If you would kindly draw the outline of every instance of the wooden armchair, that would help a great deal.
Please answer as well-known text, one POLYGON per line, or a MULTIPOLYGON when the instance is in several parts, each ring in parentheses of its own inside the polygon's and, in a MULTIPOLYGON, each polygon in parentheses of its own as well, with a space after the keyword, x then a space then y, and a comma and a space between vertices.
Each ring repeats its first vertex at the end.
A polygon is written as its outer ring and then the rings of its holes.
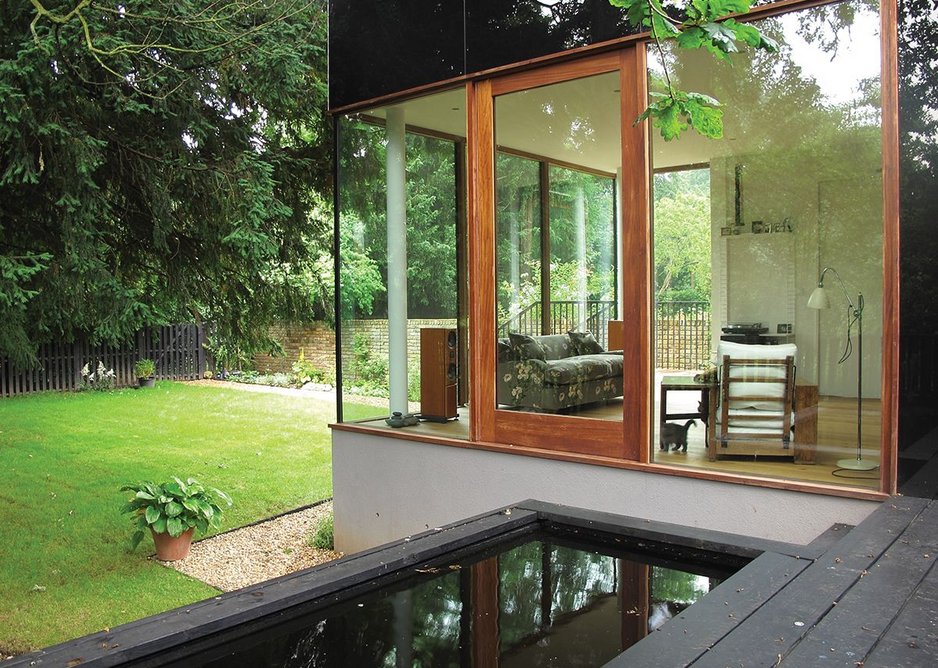
POLYGON ((709 459, 714 460, 723 455, 795 456, 792 440, 792 427, 794 422, 795 364, 796 347, 792 345, 751 345, 721 342, 718 352, 720 363, 720 385, 718 406, 712 407, 710 419, 715 420, 714 439, 710 446, 709 459))

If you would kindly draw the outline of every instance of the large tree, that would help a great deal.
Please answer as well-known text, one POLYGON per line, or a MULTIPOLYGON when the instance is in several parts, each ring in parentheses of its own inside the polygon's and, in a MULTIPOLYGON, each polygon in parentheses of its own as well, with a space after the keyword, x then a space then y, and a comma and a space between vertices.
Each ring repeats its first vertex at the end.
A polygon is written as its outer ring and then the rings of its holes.
POLYGON ((313 315, 324 300, 314 264, 329 236, 328 196, 331 138, 326 121, 325 49, 326 17, 324 0, 289 0, 214 2, 206 0, 130 0, 114 3, 85 0, 22 0, 0 4, 0 323, 0 354, 25 364, 39 342, 87 334, 96 340, 119 342, 144 324, 176 320, 211 321, 217 342, 229 350, 257 348, 266 342, 266 325, 278 316, 313 315))

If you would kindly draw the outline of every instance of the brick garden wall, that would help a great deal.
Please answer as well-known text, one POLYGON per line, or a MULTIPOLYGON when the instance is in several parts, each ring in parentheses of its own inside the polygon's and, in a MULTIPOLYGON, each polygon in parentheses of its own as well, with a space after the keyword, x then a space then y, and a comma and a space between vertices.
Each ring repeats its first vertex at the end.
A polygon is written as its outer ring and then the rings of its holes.
MULTIPOLYGON (((318 368, 335 376, 335 333, 327 323, 316 322, 312 323, 286 323, 270 328, 271 336, 283 346, 285 355, 281 357, 261 353, 254 357, 255 368, 260 372, 289 373, 293 362, 299 358, 300 352, 318 368)), ((353 320, 343 324, 343 350, 347 356, 351 354, 355 337, 360 334, 367 338, 373 358, 387 360, 389 355, 387 319, 353 320)), ((456 327, 456 319, 409 319, 408 324, 408 366, 419 369, 420 355, 420 329, 427 327, 456 327)))
POLYGON ((335 334, 329 325, 319 322, 311 323, 286 323, 272 327, 270 331, 271 337, 280 342, 284 349, 285 356, 274 356, 266 354, 259 354, 254 357, 255 368, 261 372, 290 373, 292 364, 299 358, 301 350, 306 358, 318 368, 335 376, 335 334))

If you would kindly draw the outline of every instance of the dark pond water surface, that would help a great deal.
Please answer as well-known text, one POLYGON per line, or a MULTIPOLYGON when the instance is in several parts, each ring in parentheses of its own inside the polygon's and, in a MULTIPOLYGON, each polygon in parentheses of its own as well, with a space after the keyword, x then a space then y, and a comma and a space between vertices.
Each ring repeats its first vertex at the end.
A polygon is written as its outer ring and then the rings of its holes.
POLYGON ((274 626, 269 621, 234 638, 214 639, 171 665, 227 667, 238 666, 330 667, 463 666, 483 665, 576 667, 602 665, 698 600, 732 572, 629 553, 598 544, 573 544, 566 536, 530 535, 460 559, 421 566, 408 572, 414 575, 347 601, 310 611, 281 615, 274 626))

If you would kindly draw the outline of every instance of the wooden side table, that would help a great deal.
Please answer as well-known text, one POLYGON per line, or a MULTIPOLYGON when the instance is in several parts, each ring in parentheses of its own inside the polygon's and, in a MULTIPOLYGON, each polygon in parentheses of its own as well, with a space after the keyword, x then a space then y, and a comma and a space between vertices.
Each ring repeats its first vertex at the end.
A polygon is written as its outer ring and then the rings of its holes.
POLYGON ((718 384, 716 381, 711 382, 697 381, 693 376, 663 376, 660 387, 659 421, 662 425, 669 420, 674 419, 680 420, 695 419, 706 422, 706 431, 705 442, 708 446, 712 441, 714 427, 713 420, 709 420, 710 406, 716 405, 718 384), (697 391, 700 395, 698 411, 674 413, 668 411, 667 404, 667 396, 670 391, 697 391))

